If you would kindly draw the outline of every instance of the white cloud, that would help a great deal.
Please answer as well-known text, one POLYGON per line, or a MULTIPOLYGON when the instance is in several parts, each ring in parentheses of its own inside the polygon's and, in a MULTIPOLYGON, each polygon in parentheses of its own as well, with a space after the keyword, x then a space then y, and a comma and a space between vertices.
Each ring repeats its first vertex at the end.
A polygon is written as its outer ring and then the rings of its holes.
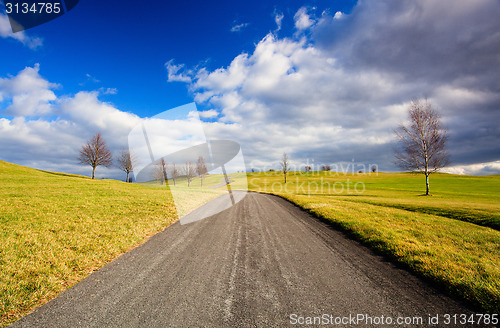
POLYGON ((235 25, 229 30, 232 32, 238 32, 240 31, 249 25, 249 23, 243 23, 235 25))
POLYGON ((259 123, 270 122, 294 123, 298 121, 302 124, 315 124, 320 120, 344 119, 342 124, 362 127, 365 122, 357 117, 349 122, 345 119, 365 111, 364 107, 358 108, 360 104, 349 103, 353 97, 364 96, 375 102, 395 86, 394 81, 384 75, 369 71, 354 75, 338 66, 328 55, 311 46, 306 45, 301 41, 287 39, 279 40, 270 33, 258 44, 252 55, 243 54, 236 57, 227 69, 220 68, 210 73, 206 71, 198 75, 193 87, 197 92, 197 98, 208 100, 213 105, 219 107, 227 120, 239 122, 258 121, 259 123), (368 95, 365 90, 371 90, 368 95))
POLYGON ((100 93, 104 95, 114 95, 118 93, 118 89, 116 88, 106 88, 102 87, 100 88, 99 89, 100 93))
POLYGON ((122 136, 126 136, 129 130, 139 123, 140 119, 134 114, 121 111, 113 106, 112 104, 103 102, 98 99, 99 92, 89 92, 79 91, 76 95, 69 97, 64 97, 59 100, 59 106, 62 114, 73 122, 77 122, 79 126, 89 131, 105 131, 114 137, 122 136))
POLYGON ((15 116, 34 116, 52 114, 53 108, 53 103, 56 99, 56 96, 52 90, 58 87, 57 84, 49 82, 39 75, 39 63, 33 67, 27 67, 14 77, 4 78, 0 78, 0 92, 1 98, 11 98, 11 103, 6 108, 6 113, 15 116))
POLYGON ((277 13, 275 16, 275 22, 277 26, 276 31, 280 31, 282 26, 282 21, 284 17, 283 13, 277 13))
POLYGON ((338 11, 337 11, 334 16, 333 18, 336 19, 341 19, 344 15, 342 12, 338 11))
POLYGON ((165 65, 168 74, 167 81, 172 82, 184 82, 188 83, 191 82, 191 77, 188 76, 181 73, 179 75, 178 73, 184 66, 184 64, 178 65, 174 64, 174 59, 170 59, 165 65))
POLYGON ((24 31, 13 33, 10 24, 8 16, 0 13, 0 37, 7 38, 11 38, 16 40, 27 46, 32 49, 35 49, 42 46, 43 42, 41 38, 28 36, 24 31))
POLYGON ((448 167, 442 170, 446 173, 464 175, 481 175, 500 174, 500 161, 494 161, 496 162, 482 163, 467 165, 461 165, 448 167))
POLYGON ((199 111, 198 113, 199 117, 204 118, 216 118, 219 114, 216 110, 212 109, 211 110, 203 111, 199 111))
MULTIPOLYGON (((209 73, 204 69, 201 69, 196 75, 196 83, 195 87, 198 89, 204 88, 220 90, 232 90, 242 83, 246 78, 248 73, 246 65, 248 58, 247 54, 241 54, 235 58, 227 69, 218 69, 213 72, 209 73)), ((183 73, 179 74, 183 76, 183 73)))
POLYGON ((296 13, 294 16, 295 23, 295 27, 299 30, 303 30, 308 28, 312 26, 315 22, 311 19, 309 14, 307 8, 303 7, 301 7, 296 13))

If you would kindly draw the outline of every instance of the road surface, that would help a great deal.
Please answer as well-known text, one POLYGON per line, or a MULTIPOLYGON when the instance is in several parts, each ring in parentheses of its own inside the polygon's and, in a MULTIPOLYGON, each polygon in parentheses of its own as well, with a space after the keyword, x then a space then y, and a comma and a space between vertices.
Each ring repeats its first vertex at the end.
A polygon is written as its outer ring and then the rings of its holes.
POLYGON ((284 200, 274 196, 250 193, 243 200, 225 211, 203 220, 183 225, 178 222, 153 237, 149 241, 118 258, 51 301, 15 323, 13 327, 269 327, 285 327, 294 326, 318 316, 332 321, 364 314, 367 321, 337 325, 337 327, 428 327, 428 315, 471 313, 469 309, 442 295, 405 271, 400 269, 284 200), (396 325, 396 319, 408 317, 423 318, 423 324, 396 325), (382 316, 393 319, 393 325, 375 324, 382 316))

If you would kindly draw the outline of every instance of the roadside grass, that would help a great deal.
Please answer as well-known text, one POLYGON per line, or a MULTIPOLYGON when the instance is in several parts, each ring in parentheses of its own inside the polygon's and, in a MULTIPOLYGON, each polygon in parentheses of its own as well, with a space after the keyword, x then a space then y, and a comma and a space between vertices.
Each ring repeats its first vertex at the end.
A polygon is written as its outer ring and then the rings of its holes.
POLYGON ((437 215, 468 222, 500 230, 500 176, 465 176, 445 174, 437 174, 431 175, 431 197, 426 197, 421 194, 415 195, 414 191, 422 189, 422 176, 415 174, 406 174, 403 183, 389 174, 387 178, 382 174, 378 180, 362 179, 367 185, 367 192, 360 197, 347 197, 342 199, 352 201, 397 208, 417 212, 437 215))
POLYGON ((496 313, 500 312, 500 231, 480 225, 498 225, 500 208, 500 176, 461 176, 442 174, 431 176, 431 197, 422 196, 424 188, 422 176, 412 174, 357 174, 311 173, 291 172, 285 189, 282 173, 277 172, 248 173, 249 190, 276 194, 322 218, 374 249, 403 265, 416 274, 432 282, 452 295, 460 298, 487 312, 496 313), (358 185, 358 192, 353 189, 356 183, 364 183, 358 185), (349 180, 351 189, 347 190, 349 180), (338 189, 333 189, 335 182, 338 189))
POLYGON ((485 226, 500 230, 500 176, 464 176, 438 173, 431 175, 431 196, 424 196, 425 188, 425 181, 422 175, 409 173, 373 173, 355 174, 331 172, 290 172, 286 188, 283 187, 283 175, 279 171, 248 174, 249 188, 256 191, 271 192, 288 192, 300 195, 330 195, 346 201, 359 202, 402 209, 410 211, 437 215, 485 226))
POLYGON ((135 184, 129 184, 113 180, 94 180, 80 176, 40 171, 0 161, 0 326, 8 325, 37 306, 42 304, 90 274, 121 254, 143 242, 152 235, 162 230, 177 220, 177 215, 171 195, 167 188, 148 188, 135 184))

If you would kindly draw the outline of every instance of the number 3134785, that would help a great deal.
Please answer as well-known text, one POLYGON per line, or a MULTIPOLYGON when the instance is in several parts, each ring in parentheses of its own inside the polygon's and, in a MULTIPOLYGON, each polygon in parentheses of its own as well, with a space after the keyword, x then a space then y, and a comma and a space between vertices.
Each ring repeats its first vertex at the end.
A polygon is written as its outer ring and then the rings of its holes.
POLYGON ((7 14, 15 13, 16 14, 22 13, 23 14, 33 13, 34 14, 57 14, 61 12, 61 3, 51 3, 49 2, 45 3, 41 2, 39 3, 34 3, 30 5, 29 3, 6 3, 5 5, 7 14))

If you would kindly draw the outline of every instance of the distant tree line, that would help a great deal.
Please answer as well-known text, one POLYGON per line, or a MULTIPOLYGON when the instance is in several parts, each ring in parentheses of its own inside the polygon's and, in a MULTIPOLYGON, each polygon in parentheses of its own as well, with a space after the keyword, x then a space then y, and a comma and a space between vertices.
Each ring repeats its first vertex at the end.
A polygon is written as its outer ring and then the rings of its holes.
POLYGON ((176 185, 176 181, 180 177, 185 177, 189 188, 192 181, 196 176, 200 176, 200 183, 203 187, 203 180, 206 174, 208 174, 208 170, 206 166, 204 158, 200 156, 195 164, 191 161, 186 161, 183 165, 179 166, 177 163, 173 162, 170 164, 165 162, 163 158, 161 159, 155 164, 151 173, 151 178, 163 184, 164 181, 168 181, 168 175, 171 178, 174 186, 176 185))

